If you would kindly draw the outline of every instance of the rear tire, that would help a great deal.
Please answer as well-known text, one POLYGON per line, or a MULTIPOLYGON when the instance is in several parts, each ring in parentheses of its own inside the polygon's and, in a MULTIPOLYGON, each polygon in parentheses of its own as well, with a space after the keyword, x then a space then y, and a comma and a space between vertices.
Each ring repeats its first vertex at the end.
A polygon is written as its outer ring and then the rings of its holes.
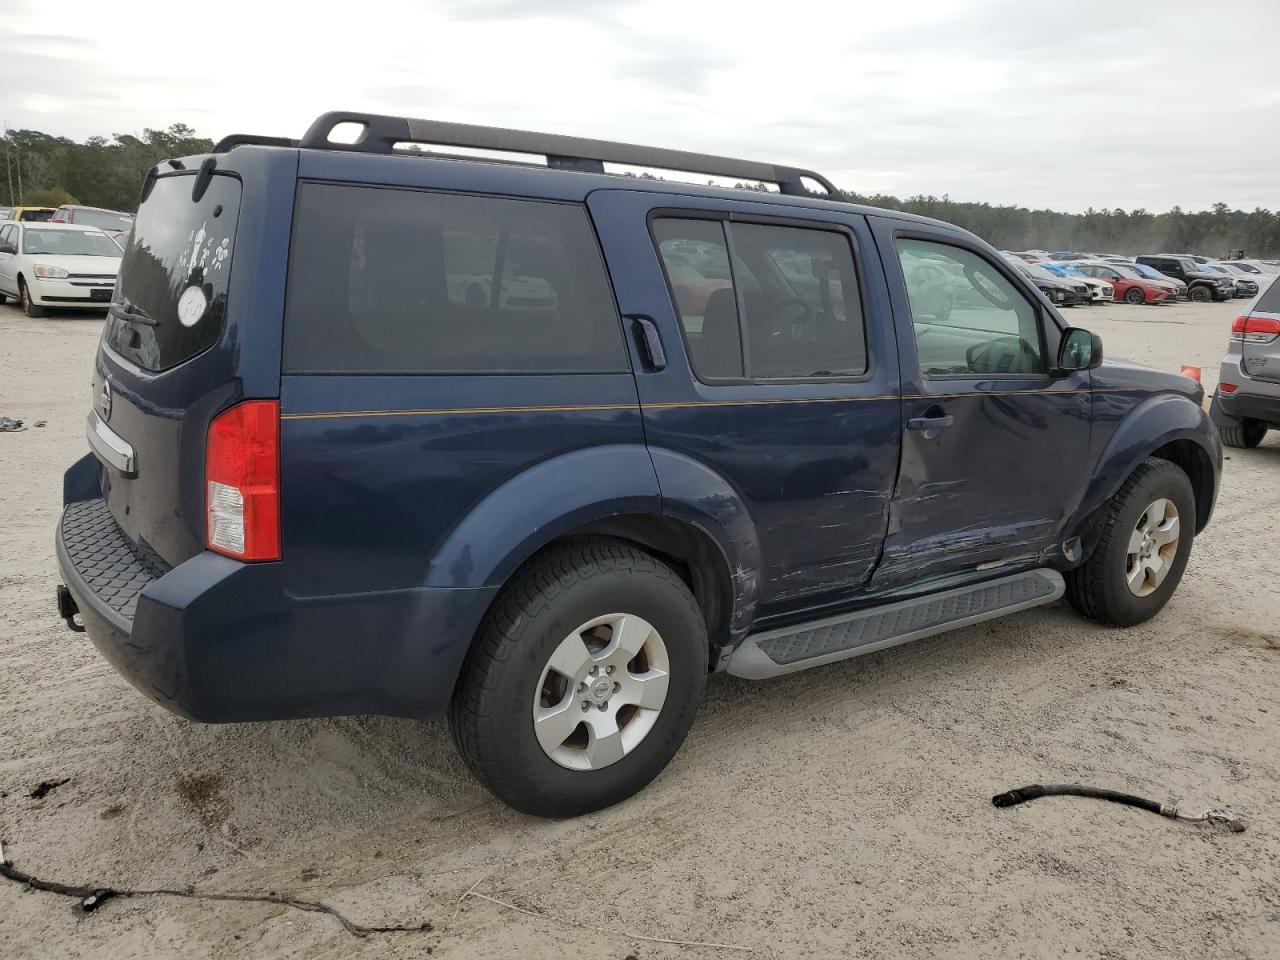
POLYGON ((1238 426, 1223 426, 1219 428, 1221 438, 1225 446, 1236 448, 1252 449, 1258 446, 1265 437, 1268 427, 1263 423, 1254 419, 1241 418, 1238 426))
POLYGON ((1208 302, 1213 298, 1213 294, 1206 286, 1192 286, 1188 293, 1188 298, 1192 301, 1200 303, 1208 302))
POLYGON ((449 719, 455 743, 470 771, 499 799, 523 813, 547 817, 573 817, 620 802, 643 788, 666 767, 687 736, 704 691, 708 668, 708 642, 702 614, 687 586, 672 569, 645 552, 620 541, 599 539, 568 542, 552 549, 517 573, 499 596, 481 628, 452 700, 449 719))
POLYGON ((1147 301, 1145 293, 1140 287, 1131 287, 1125 292, 1124 297, 1125 301, 1131 304, 1143 304, 1147 301))
POLYGON ((1126 628, 1146 621, 1158 614, 1177 588, 1189 557, 1196 520, 1194 493, 1187 475, 1174 463, 1150 457, 1136 468, 1107 506, 1103 532, 1092 553, 1082 566, 1066 573, 1067 599, 1080 614, 1104 624, 1126 628))
POLYGON ((20 303, 23 311, 26 316, 32 318, 40 318, 45 316, 45 309, 32 301, 27 285, 24 281, 20 281, 19 285, 20 303))

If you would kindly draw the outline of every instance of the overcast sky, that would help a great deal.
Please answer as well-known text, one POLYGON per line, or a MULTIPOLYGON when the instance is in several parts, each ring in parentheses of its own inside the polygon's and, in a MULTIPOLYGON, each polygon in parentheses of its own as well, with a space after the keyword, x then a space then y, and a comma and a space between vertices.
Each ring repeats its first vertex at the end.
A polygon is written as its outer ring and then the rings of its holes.
POLYGON ((347 109, 586 135, 813 167, 848 189, 905 196, 921 193, 1074 211, 1097 207, 1201 209, 1218 200, 1243 208, 1280 209, 1280 77, 1273 41, 1280 35, 1280 2, 1239 0, 1227 7, 1179 0, 1151 3, 1036 0, 977 2, 900 2, 700 3, 695 0, 367 0, 341 5, 232 0, 160 3, 135 0, 0 0, 0 121, 75 139, 185 122, 213 139, 233 131, 298 136, 321 111, 347 109))

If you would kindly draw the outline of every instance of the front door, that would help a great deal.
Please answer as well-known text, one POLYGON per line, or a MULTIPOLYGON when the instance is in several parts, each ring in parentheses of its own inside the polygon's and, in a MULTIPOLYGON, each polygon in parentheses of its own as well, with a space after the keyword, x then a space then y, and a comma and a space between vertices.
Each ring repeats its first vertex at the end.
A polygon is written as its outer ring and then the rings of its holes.
POLYGON ((941 577, 1004 567, 1037 565, 1062 552, 1062 529, 1077 506, 1087 481, 1092 397, 1088 372, 1056 376, 1051 371, 1063 327, 1046 304, 1006 263, 979 242, 968 243, 948 232, 877 216, 871 219, 888 277, 897 319, 904 393, 902 465, 892 504, 892 520, 873 586, 889 590, 941 577), (945 293, 938 290, 938 273, 946 278, 945 293))
MULTIPOLYGON (((17 295, 15 267, 15 254, 0 252, 0 291, 7 292, 17 295)), ((18 242, 18 227, 12 224, 0 227, 0 245, 8 244, 16 250, 18 242)))
POLYGON ((879 558, 900 451, 898 363, 887 290, 866 220, 857 214, 741 200, 600 190, 588 202, 606 253, 621 311, 633 323, 651 324, 665 354, 665 367, 638 362, 637 381, 646 435, 667 511, 675 513, 684 502, 723 495, 744 506, 760 557, 758 570, 734 571, 735 576, 756 578, 757 615, 782 614, 849 596, 863 588, 879 558))

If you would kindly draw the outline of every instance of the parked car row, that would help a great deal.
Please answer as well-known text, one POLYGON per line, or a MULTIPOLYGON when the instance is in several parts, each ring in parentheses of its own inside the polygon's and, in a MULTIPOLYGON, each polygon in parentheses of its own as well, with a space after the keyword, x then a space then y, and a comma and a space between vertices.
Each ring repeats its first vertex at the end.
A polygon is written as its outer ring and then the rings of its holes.
POLYGON ((19 302, 28 317, 42 317, 47 308, 106 309, 109 305, 123 253, 118 241, 99 227, 66 222, 12 220, 0 223, 0 304, 11 298, 19 302))
POLYGON ((1280 261, 1252 260, 1239 257, 1217 261, 1201 255, 1172 253, 1140 255, 1132 257, 1115 254, 1059 251, 1028 250, 1006 254, 1011 260, 1038 267, 1060 276, 1081 278, 1110 284, 1115 293, 1109 298, 1095 288, 1091 289, 1091 301, 1119 298, 1134 304, 1154 304, 1181 298, 1202 302, 1256 297, 1280 271, 1280 261))

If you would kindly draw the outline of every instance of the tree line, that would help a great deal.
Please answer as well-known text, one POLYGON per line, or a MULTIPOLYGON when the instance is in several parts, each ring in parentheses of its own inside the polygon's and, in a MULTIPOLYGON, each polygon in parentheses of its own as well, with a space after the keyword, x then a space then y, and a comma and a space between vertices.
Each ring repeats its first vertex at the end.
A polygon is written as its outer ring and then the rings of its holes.
MULTIPOLYGON (((1260 208, 1245 212, 1218 202, 1208 211, 1189 212, 1177 207, 1162 214, 1140 209, 1091 209, 1079 214, 950 200, 949 196, 916 195, 905 199, 887 195, 846 192, 845 197, 854 202, 942 219, 963 227, 1002 249, 1078 250, 1135 254, 1171 251, 1220 256, 1233 249, 1244 249, 1250 257, 1280 258, 1280 214, 1260 208)), ((56 206, 62 203, 80 203, 132 213, 148 170, 167 158, 208 152, 214 144, 183 123, 176 123, 163 130, 145 129, 141 135, 119 134, 79 142, 33 130, 7 130, 0 140, 0 205, 56 206)))
POLYGON ((853 202, 946 220, 974 233, 1003 250, 1068 250, 1135 255, 1144 253, 1181 252, 1220 257, 1232 250, 1243 249, 1249 257, 1272 259, 1280 256, 1280 214, 1259 207, 1249 212, 1231 209, 1226 203, 1216 203, 1208 211, 1188 212, 1176 206, 1166 213, 1152 213, 1144 209, 1089 209, 1079 214, 968 202, 920 195, 904 199, 881 194, 867 195, 845 192, 845 196, 853 202))
POLYGON ((6 130, 0 146, 0 205, 58 206, 63 203, 78 203, 127 212, 134 212, 147 171, 165 159, 211 151, 214 141, 196 136, 193 128, 177 122, 165 130, 145 129, 141 135, 115 134, 112 138, 92 137, 82 143, 34 130, 6 130))

